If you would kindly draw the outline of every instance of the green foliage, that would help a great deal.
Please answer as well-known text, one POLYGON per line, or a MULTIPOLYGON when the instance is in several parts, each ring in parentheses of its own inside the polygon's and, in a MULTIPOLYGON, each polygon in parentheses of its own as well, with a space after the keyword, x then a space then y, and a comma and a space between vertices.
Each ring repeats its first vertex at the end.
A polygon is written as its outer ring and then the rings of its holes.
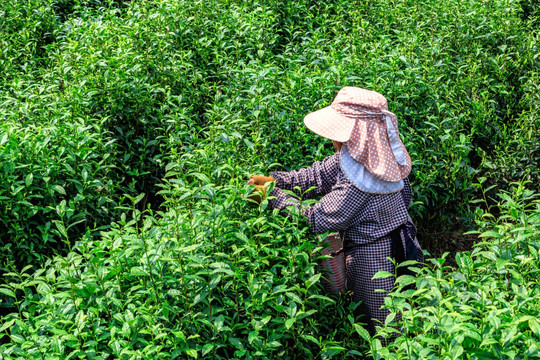
POLYGON ((98 224, 107 224, 117 204, 116 187, 110 175, 115 172, 110 160, 110 151, 115 147, 114 143, 105 144, 93 126, 86 126, 81 122, 56 126, 55 122, 44 126, 27 125, 23 127, 1 125, 0 130, 0 162, 1 166, 0 199, 2 206, 0 210, 1 249, 4 259, 24 265, 37 261, 43 262, 39 255, 52 255, 54 251, 71 244, 70 238, 76 238, 84 234, 87 228, 93 228, 98 224))
MULTIPOLYGON (((59 357, 124 358, 146 357, 271 358, 352 357, 366 351, 370 340, 346 299, 328 299, 321 291, 313 254, 317 244, 297 217, 293 222, 262 207, 247 207, 245 182, 250 174, 303 167, 332 153, 332 144, 309 132, 301 123, 304 115, 329 104, 340 87, 350 85, 365 87, 384 94, 400 122, 401 135, 413 159, 414 218, 426 226, 463 226, 472 224, 474 200, 484 196, 481 190, 527 178, 537 187, 540 162, 538 120, 538 10, 534 1, 379 1, 375 2, 261 1, 200 1, 0 0, 0 186, 1 306, 14 312, 2 318, 3 343, 0 353, 5 358, 59 357)), ((423 284, 458 283, 443 277, 442 263, 438 269, 425 269, 423 284)), ((520 349, 535 334, 533 329, 508 349, 520 349)), ((477 251, 459 256, 459 262, 483 258, 477 251)), ((459 346, 475 349, 464 337, 459 346)), ((492 202, 484 204, 485 215, 492 202)))
MULTIPOLYGON (((1 14, 3 51, 0 56, 0 97, 4 133, 22 129, 31 136, 38 136, 26 127, 56 128, 58 135, 70 132, 62 127, 75 123, 92 128, 98 142, 113 146, 93 149, 93 156, 106 158, 97 181, 114 184, 107 209, 109 219, 117 219, 122 211, 114 208, 125 196, 146 193, 149 197, 142 203, 160 204, 156 186, 164 174, 162 155, 191 151, 212 138, 214 161, 234 163, 256 172, 307 165, 329 154, 331 147, 306 130, 300 120, 307 113, 329 103, 337 90, 346 84, 362 86, 384 93, 400 120, 401 133, 414 161, 413 182, 416 202, 413 213, 427 224, 462 224, 470 218, 469 200, 477 195, 474 176, 493 176, 504 182, 537 173, 538 156, 537 103, 537 32, 528 30, 534 16, 520 17, 529 8, 514 1, 480 2, 417 3, 397 2, 358 3, 351 7, 347 3, 269 2, 248 4, 232 2, 161 2, 81 1, 6 2, 1 14)), ((16 229, 27 229, 41 211, 38 207, 19 212, 17 220, 1 219, 8 229, 0 235, 4 247, 47 250, 43 239, 35 230, 10 234, 16 229)), ((77 232, 69 234, 72 243, 85 231, 108 224, 96 203, 83 207, 86 220, 77 232)), ((19 169, 0 181, 14 190, 30 174, 19 169)), ((1 262, 27 263, 42 250, 11 256, 1 262)), ((32 167, 40 159, 36 153, 14 168, 32 167)), ((36 221, 42 225, 62 221, 59 217, 40 216, 36 221)), ((63 238, 51 233, 45 237, 59 243, 63 238)), ((67 192, 68 198, 74 198, 79 192, 67 192)), ((82 182, 81 172, 71 179, 82 182)))
MULTIPOLYGON (((444 265, 445 259, 430 259, 431 265, 421 270, 416 283, 417 290, 403 290, 414 278, 404 276, 398 279, 398 285, 395 290, 386 300, 387 307, 391 309, 390 322, 397 312, 403 311, 403 318, 397 325, 402 331, 401 336, 393 343, 384 348, 378 340, 373 342, 372 350, 375 358, 394 359, 452 359, 466 357, 472 359, 532 359, 540 357, 540 322, 540 284, 538 276, 540 269, 540 201, 537 193, 526 189, 523 184, 516 184, 510 191, 500 191, 499 196, 500 201, 496 209, 501 215, 497 217, 477 209, 479 233, 483 241, 476 244, 471 252, 457 253, 456 258, 458 268, 454 270, 444 265)), ((395 332, 395 328, 385 327, 379 330, 379 335, 386 336, 395 332)))
POLYGON ((10 340, 1 350, 5 357, 61 357, 170 358, 202 357, 215 358, 292 357, 308 358, 317 353, 323 358, 336 354, 354 354, 367 348, 355 332, 365 330, 350 315, 354 307, 343 300, 329 298, 321 291, 320 274, 316 271, 315 242, 307 235, 308 227, 299 223, 299 214, 293 214, 291 219, 263 211, 267 201, 259 208, 249 207, 237 186, 215 186, 204 174, 194 173, 200 184, 187 190, 184 182, 176 179, 177 173, 171 172, 172 183, 163 190, 168 194, 186 192, 181 199, 176 198, 158 220, 150 210, 144 214, 132 207, 131 217, 124 217, 97 241, 82 241, 65 257, 56 257, 32 275, 24 271, 11 275, 12 281, 0 288, 1 293, 13 299, 18 311, 5 317, 1 332, 8 332, 10 340))

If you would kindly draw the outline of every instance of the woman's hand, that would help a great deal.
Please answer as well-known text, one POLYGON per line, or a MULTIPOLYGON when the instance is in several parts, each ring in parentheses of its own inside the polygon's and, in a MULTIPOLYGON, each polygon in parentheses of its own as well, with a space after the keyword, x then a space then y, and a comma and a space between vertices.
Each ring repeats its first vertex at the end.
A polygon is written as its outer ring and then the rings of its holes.
POLYGON ((248 197, 249 200, 252 200, 260 204, 262 200, 265 196, 266 192, 266 190, 263 185, 254 185, 255 188, 253 192, 248 197))
POLYGON ((254 185, 255 189, 252 194, 247 198, 254 201, 260 204, 262 200, 266 194, 266 187, 264 185, 269 182, 276 181, 272 176, 253 175, 247 182, 248 185, 254 185))

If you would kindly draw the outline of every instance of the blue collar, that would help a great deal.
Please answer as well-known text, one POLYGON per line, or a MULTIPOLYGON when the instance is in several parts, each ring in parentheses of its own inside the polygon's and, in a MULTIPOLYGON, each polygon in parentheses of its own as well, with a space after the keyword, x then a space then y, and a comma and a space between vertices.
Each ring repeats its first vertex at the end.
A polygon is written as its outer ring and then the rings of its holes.
POLYGON ((374 194, 387 194, 396 192, 401 190, 404 186, 403 180, 396 182, 391 182, 382 180, 376 177, 367 170, 362 163, 355 160, 350 154, 345 143, 343 145, 340 152, 340 162, 341 168, 348 179, 361 191, 374 194))

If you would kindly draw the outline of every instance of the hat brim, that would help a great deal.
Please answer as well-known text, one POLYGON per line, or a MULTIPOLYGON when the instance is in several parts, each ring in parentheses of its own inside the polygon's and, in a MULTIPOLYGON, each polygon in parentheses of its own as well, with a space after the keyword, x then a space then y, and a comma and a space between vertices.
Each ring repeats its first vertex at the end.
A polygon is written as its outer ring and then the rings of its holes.
POLYGON ((339 114, 333 109, 330 106, 305 115, 304 124, 313 132, 323 137, 340 142, 348 142, 355 124, 355 119, 346 117, 339 114))

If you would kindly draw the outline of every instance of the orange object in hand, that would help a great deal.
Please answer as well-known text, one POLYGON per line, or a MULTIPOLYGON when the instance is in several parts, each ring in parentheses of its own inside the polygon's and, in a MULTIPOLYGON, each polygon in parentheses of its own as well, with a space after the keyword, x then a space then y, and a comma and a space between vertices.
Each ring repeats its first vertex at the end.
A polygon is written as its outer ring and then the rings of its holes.
POLYGON ((272 176, 253 175, 247 183, 249 185, 254 185, 255 189, 252 194, 247 198, 260 204, 262 200, 266 194, 266 189, 264 185, 269 182, 276 181, 272 176))
POLYGON ((254 201, 260 204, 266 193, 266 190, 263 185, 254 185, 255 187, 255 191, 254 189, 253 193, 247 198, 254 201))

